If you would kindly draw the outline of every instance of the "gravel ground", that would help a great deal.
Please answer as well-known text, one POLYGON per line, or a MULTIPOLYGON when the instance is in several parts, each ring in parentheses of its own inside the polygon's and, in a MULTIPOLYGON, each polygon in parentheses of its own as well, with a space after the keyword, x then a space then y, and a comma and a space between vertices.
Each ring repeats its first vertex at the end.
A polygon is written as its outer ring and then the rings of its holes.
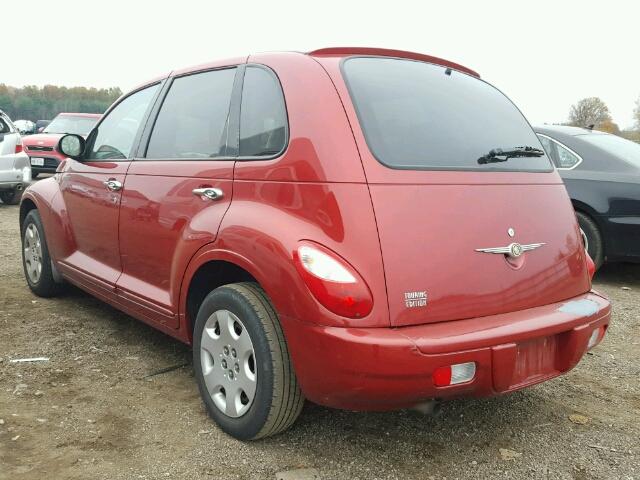
POLYGON ((137 479, 180 478, 275 479, 278 472, 302 468, 316 468, 321 479, 426 479, 493 478, 640 479, 640 319, 640 266, 612 265, 600 270, 594 286, 611 297, 614 303, 614 318, 606 340, 567 375, 524 391, 492 399, 455 401, 444 404, 441 415, 435 418, 412 412, 360 413, 332 410, 308 404, 293 429, 279 436, 252 443, 241 443, 223 434, 207 417, 199 398, 191 367, 189 348, 74 289, 61 298, 46 300, 32 296, 24 281, 20 261, 18 207, 0 205, 0 479, 137 479), (10 359, 40 356, 51 358, 47 362, 15 364, 10 359), (167 366, 185 366, 150 378, 144 377, 167 366))

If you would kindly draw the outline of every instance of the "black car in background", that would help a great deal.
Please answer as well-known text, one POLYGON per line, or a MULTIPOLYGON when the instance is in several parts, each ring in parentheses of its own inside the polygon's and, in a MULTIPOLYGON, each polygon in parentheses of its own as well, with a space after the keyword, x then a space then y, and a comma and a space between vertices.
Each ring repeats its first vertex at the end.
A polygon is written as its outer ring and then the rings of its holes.
POLYGON ((606 133, 575 127, 546 125, 534 128, 548 154, 552 159, 564 181, 575 210, 587 250, 598 268, 603 262, 626 261, 640 262, 640 144, 606 133))

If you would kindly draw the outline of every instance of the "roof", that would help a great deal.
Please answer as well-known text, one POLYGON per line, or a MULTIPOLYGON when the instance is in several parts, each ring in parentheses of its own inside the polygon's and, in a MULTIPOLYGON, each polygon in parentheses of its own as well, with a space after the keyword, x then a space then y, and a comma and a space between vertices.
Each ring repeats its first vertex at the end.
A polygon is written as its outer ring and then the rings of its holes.
POLYGON ((545 133, 545 131, 558 133, 569 136, 573 136, 591 134, 606 134, 606 132, 603 132, 580 127, 561 125, 548 125, 537 125, 533 127, 534 131, 538 132, 545 133))
POLYGON ((88 113, 76 113, 70 112, 72 113, 66 112, 62 112, 57 115, 59 116, 72 116, 81 117, 94 118, 98 118, 102 117, 102 114, 88 113))
POLYGON ((481 76, 472 69, 451 61, 437 57, 419 53, 401 50, 377 48, 363 47, 333 47, 329 48, 320 49, 308 52, 308 55, 315 56, 349 56, 358 55, 379 56, 403 58, 431 63, 443 66, 466 73, 479 78, 481 76))

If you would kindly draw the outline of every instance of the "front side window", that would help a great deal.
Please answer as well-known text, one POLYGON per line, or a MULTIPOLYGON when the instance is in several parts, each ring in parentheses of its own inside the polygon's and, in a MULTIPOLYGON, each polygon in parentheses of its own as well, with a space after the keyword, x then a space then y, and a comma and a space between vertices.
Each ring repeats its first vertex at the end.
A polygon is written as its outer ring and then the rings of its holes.
POLYGON ((245 72, 241 105, 240 122, 240 138, 239 153, 241 157, 248 156, 274 156, 285 149, 287 138, 287 117, 283 94, 278 80, 274 74, 264 68, 248 66, 245 72))
POLYGON ((150 159, 206 159, 227 156, 230 106, 236 68, 229 68, 188 75, 174 80, 161 107, 150 138, 146 156, 150 159))
POLYGON ((344 61, 342 69, 360 124, 371 152, 381 163, 391 168, 410 169, 468 170, 550 171, 552 166, 547 156, 519 156, 503 162, 479 163, 479 159, 495 149, 509 150, 527 146, 540 150, 541 145, 532 129, 517 108, 500 91, 478 78, 437 65, 417 61, 376 57, 354 57, 344 61))
POLYGON ((157 84, 134 93, 123 100, 110 111, 99 126, 92 148, 88 155, 87 159, 104 160, 118 160, 131 158, 134 142, 142 121, 159 86, 157 84))
POLYGON ((87 136, 97 123, 99 119, 98 117, 92 117, 68 115, 59 115, 44 129, 43 133, 68 134, 73 134, 87 136))

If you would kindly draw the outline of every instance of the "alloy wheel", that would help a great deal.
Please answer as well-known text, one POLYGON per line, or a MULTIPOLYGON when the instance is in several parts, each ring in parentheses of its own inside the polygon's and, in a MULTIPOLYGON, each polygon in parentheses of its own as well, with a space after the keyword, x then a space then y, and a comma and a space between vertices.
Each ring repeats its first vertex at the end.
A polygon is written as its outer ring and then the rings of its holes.
POLYGON ((32 283, 35 284, 39 282, 42 271, 42 246, 40 236, 35 224, 31 223, 25 230, 23 246, 24 250, 24 256, 25 268, 32 283))

